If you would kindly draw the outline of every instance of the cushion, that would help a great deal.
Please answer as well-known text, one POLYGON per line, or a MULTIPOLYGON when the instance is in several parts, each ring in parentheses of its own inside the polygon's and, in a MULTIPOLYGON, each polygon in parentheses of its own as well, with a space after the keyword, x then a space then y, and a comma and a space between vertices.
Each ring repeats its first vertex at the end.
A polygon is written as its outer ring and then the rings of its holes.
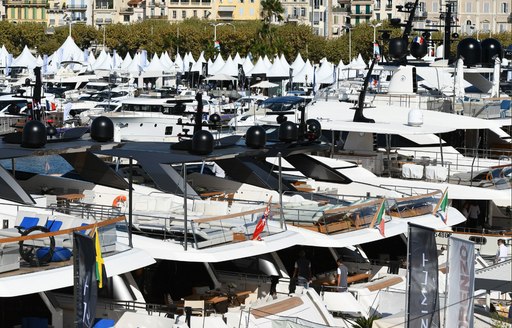
POLYGON ((39 218, 37 217, 24 217, 19 225, 19 227, 20 227, 26 230, 38 224, 39 218))
MULTIPOLYGON (((51 259, 52 262, 58 262, 65 261, 70 259, 72 255, 72 253, 68 248, 62 247, 55 247, 54 252, 51 259)), ((49 251, 49 247, 41 247, 36 251, 36 255, 39 259, 40 258, 44 257, 48 252, 49 251)))

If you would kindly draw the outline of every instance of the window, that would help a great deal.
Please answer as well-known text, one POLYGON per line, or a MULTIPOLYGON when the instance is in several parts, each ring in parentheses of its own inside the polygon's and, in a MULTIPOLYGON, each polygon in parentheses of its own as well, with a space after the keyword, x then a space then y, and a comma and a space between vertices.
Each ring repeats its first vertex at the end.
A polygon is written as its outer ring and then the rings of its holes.
POLYGON ((472 2, 466 2, 466 11, 467 13, 471 13, 472 11, 472 2))
POLYGON ((486 22, 487 23, 482 23, 482 28, 483 32, 489 32, 490 30, 490 24, 486 22))
POLYGON ((302 7, 300 11, 301 11, 301 16, 304 17, 306 16, 306 8, 302 7))
POLYGON ((193 17, 197 17, 197 10, 193 10, 193 17))
POLYGON ((433 2, 432 5, 432 10, 435 14, 436 13, 439 11, 438 4, 437 2, 433 2))
POLYGON ((375 9, 380 9, 381 5, 381 0, 376 0, 375 5, 375 9))
POLYGON ((253 17, 255 14, 255 12, 254 8, 250 8, 249 11, 250 16, 253 17))
POLYGON ((506 25, 504 24, 499 24, 499 31, 500 33, 505 32, 506 32, 506 25))
POLYGON ((130 20, 130 15, 123 15, 123 21, 125 22, 129 22, 130 20))
POLYGON ((483 12, 485 13, 489 13, 490 11, 490 3, 488 2, 484 2, 483 7, 483 12))
POLYGON ((294 18, 298 16, 297 9, 296 7, 293 7, 293 16, 294 18))
POLYGON ((242 16, 243 16, 244 12, 243 8, 240 8, 239 11, 239 15, 242 16))
POLYGON ((387 14, 387 18, 388 20, 392 19, 392 14, 390 13, 387 14))
POLYGON ((505 14, 509 13, 508 3, 504 2, 502 3, 501 4, 501 13, 507 13, 505 14))
POLYGON ((177 14, 176 10, 173 10, 172 13, 172 18, 175 19, 177 18, 177 14))
POLYGON ((378 21, 382 20, 381 19, 380 13, 376 13, 376 20, 378 21))

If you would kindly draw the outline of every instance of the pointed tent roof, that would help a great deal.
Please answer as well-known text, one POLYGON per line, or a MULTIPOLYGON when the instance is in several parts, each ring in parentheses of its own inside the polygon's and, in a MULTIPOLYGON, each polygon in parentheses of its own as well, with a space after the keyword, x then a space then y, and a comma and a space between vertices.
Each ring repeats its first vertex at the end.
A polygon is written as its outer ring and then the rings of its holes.
POLYGON ((150 63, 144 70, 146 72, 161 72, 165 70, 166 70, 165 66, 162 64, 157 54, 155 53, 150 63))
POLYGON ((61 50, 62 48, 62 56, 59 61, 74 61, 83 62, 84 60, 84 53, 76 44, 71 36, 68 36, 62 45, 55 51, 57 52, 61 50))
POLYGON ((207 62, 204 57, 204 51, 202 51, 198 59, 193 65, 191 69, 192 72, 201 72, 202 70, 202 65, 207 62))
POLYGON ((265 57, 263 59, 264 63, 267 68, 270 68, 272 65, 272 63, 266 54, 265 57))
POLYGON ((224 59, 223 59, 221 54, 219 53, 215 59, 215 60, 212 65, 208 66, 208 71, 209 75, 213 75, 217 74, 224 65, 225 63, 224 59))
POLYGON ((237 52, 234 58, 233 59, 233 60, 236 65, 241 64, 243 64, 243 60, 240 56, 238 52, 237 52))
POLYGON ((177 66, 177 71, 182 72, 185 70, 184 66, 184 62, 182 58, 179 53, 176 56, 175 61, 174 61, 176 68, 177 66))
POLYGON ((236 63, 234 61, 231 56, 229 56, 224 65, 217 73, 218 74, 224 74, 232 76, 238 76, 238 67, 236 63))
POLYGON ((245 57, 242 64, 245 74, 250 71, 254 68, 254 65, 249 57, 245 57))
POLYGON ((13 67, 21 67, 25 68, 32 69, 37 66, 36 65, 36 59, 31 53, 27 46, 25 46, 21 54, 17 57, 13 61, 10 66, 13 67))
POLYGON ((293 75, 293 81, 299 83, 312 83, 313 79, 314 69, 309 59, 305 62, 305 63, 300 71, 293 75))
POLYGON ((97 66, 98 67, 104 62, 106 57, 109 56, 106 52, 105 50, 101 50, 100 54, 98 56, 93 64, 91 65, 93 70, 95 70, 97 66))
POLYGON ((127 68, 131 63, 132 62, 132 58, 130 54, 128 53, 127 53, 120 66, 120 70, 127 70, 127 68))
POLYGON ((315 82, 318 84, 330 84, 335 82, 334 69, 334 65, 328 61, 324 61, 320 67, 316 72, 316 78, 315 82))
POLYGON ((299 52, 293 63, 290 65, 293 70, 299 72, 303 67, 305 63, 300 53, 301 52, 299 52))
POLYGON ((7 65, 7 59, 9 56, 10 55, 8 51, 7 50, 3 44, 2 47, 0 49, 0 67, 6 67, 7 65))
POLYGON ((41 67, 42 67, 44 63, 42 58, 39 54, 36 59, 36 66, 41 67))
POLYGON ((284 78, 289 76, 289 70, 288 66, 285 66, 282 61, 278 58, 276 58, 273 64, 269 70, 268 69, 267 77, 272 78, 278 78, 276 77, 284 78))
POLYGON ((140 53, 136 53, 133 58, 130 64, 126 67, 126 71, 127 71, 132 75, 139 75, 141 71, 143 71, 142 67, 140 65, 141 56, 140 53))
POLYGON ((247 76, 250 76, 258 74, 262 74, 266 75, 268 73, 269 69, 266 65, 263 58, 260 56, 258 59, 258 60, 254 66, 253 69, 246 73, 247 76))
POLYGON ((100 70, 111 70, 112 68, 113 61, 111 56, 108 54, 105 55, 107 56, 103 56, 101 61, 99 60, 96 61, 93 67, 94 72, 95 71, 100 70))
POLYGON ((284 66, 284 67, 289 68, 290 66, 290 65, 286 59, 284 55, 285 54, 282 54, 279 59, 284 66))
POLYGON ((160 56, 160 59, 161 63, 167 67, 172 70, 175 70, 175 65, 174 63, 169 56, 167 51, 160 56))
POLYGON ((114 50, 112 57, 112 68, 114 69, 118 69, 120 68, 123 61, 123 59, 118 55, 116 50, 114 50))
POLYGON ((96 60, 95 56, 93 52, 90 52, 87 58, 87 63, 91 65, 93 65, 96 60))

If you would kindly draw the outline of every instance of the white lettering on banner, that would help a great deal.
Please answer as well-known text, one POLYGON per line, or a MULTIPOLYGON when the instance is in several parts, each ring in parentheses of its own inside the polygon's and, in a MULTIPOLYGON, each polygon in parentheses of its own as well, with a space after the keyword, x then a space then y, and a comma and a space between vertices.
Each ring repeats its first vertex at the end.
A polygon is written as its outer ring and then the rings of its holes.
MULTIPOLYGON (((424 286, 421 291, 423 298, 421 302, 421 305, 427 307, 427 310, 421 310, 421 313, 428 314, 428 297, 427 289, 424 286)), ((429 318, 425 316, 424 315, 421 319, 421 327, 429 328, 429 318)), ((424 270, 425 271, 422 271, 424 275, 424 279, 422 283, 422 285, 427 286, 428 282, 428 271, 424 270)), ((429 262, 428 258, 427 258, 425 253, 422 253, 422 267, 425 268, 426 263, 429 262)))
POLYGON ((469 321, 467 315, 469 303, 468 302, 473 300, 469 300, 467 291, 469 288, 469 278, 470 280, 467 264, 468 256, 468 252, 466 246, 462 245, 459 252, 460 258, 460 284, 459 282, 460 298, 459 318, 459 327, 469 327, 469 321))
MULTIPOLYGON (((83 303, 84 307, 83 312, 83 316, 82 321, 86 328, 91 326, 91 321, 90 314, 87 308, 88 304, 89 303, 84 301, 83 303)), ((84 299, 89 299, 86 297, 87 291, 89 288, 89 281, 90 277, 88 276, 86 276, 83 289, 83 293, 84 299)))

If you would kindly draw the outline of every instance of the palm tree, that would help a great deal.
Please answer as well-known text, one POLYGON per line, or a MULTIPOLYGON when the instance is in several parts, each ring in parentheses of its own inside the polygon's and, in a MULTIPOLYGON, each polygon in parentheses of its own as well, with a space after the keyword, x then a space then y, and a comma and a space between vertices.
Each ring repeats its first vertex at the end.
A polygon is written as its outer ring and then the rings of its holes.
POLYGON ((280 1, 281 0, 262 0, 261 3, 262 10, 261 14, 263 18, 265 24, 269 24, 271 23, 273 18, 275 17, 279 22, 283 20, 282 14, 284 13, 284 10, 280 1))

